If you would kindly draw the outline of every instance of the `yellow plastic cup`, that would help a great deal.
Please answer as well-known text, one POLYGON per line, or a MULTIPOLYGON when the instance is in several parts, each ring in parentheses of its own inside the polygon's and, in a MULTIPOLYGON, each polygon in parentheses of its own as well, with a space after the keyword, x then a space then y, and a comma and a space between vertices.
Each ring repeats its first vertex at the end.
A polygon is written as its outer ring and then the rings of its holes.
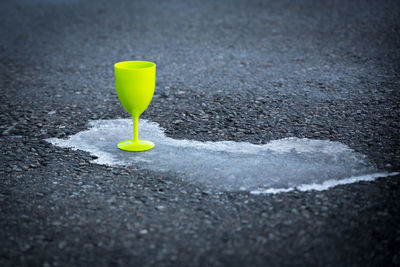
POLYGON ((128 151, 143 151, 151 149, 154 147, 154 142, 138 139, 138 123, 139 117, 147 108, 150 103, 154 93, 156 76, 156 63, 145 61, 125 61, 114 64, 116 90, 119 100, 127 112, 130 113, 133 118, 133 139, 131 140, 123 141, 118 143, 118 148, 128 151))

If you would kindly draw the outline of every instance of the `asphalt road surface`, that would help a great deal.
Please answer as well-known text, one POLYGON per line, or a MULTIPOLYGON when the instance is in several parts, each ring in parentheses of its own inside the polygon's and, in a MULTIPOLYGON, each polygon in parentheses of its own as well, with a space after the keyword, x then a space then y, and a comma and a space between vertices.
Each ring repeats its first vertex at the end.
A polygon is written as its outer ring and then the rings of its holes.
POLYGON ((338 186, 328 190, 257 195, 246 192, 209 193, 200 186, 179 179, 173 175, 137 167, 107 166, 90 163, 92 157, 86 152, 60 148, 43 141, 51 137, 63 138, 86 129, 89 120, 128 118, 115 94, 113 64, 120 61, 136 59, 154 61, 157 65, 157 80, 154 99, 142 118, 159 123, 170 138, 203 141, 233 140, 260 144, 286 137, 300 137, 338 141, 365 155, 382 171, 400 171, 400 1, 227 1, 80 1, 22 0, 0 2, 0 151, 0 266, 389 266, 400 265, 400 176, 338 186))

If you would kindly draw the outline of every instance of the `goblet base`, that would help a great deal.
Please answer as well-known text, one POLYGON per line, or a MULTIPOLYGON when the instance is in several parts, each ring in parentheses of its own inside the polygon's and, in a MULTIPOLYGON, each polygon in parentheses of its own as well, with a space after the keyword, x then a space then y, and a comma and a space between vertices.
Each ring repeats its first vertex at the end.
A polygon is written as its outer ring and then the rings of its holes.
POLYGON ((153 142, 145 140, 139 140, 136 142, 135 142, 132 140, 126 140, 128 141, 123 141, 118 143, 118 148, 122 150, 128 151, 132 151, 136 152, 149 150, 153 148, 155 146, 153 142))

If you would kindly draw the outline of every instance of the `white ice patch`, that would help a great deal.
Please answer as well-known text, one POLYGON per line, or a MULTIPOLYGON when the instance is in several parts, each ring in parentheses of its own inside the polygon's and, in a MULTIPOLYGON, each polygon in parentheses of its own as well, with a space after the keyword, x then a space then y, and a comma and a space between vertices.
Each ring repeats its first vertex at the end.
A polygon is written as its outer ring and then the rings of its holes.
POLYGON ((152 150, 138 153, 122 151, 117 148, 117 142, 132 139, 132 119, 117 119, 115 120, 98 120, 89 122, 90 129, 78 133, 66 139, 52 138, 45 140, 57 146, 83 150, 98 157, 93 163, 108 165, 124 165, 139 166, 156 171, 170 171, 183 180, 188 182, 201 184, 211 190, 224 191, 249 191, 254 194, 277 193, 288 192, 296 189, 301 191, 314 190, 325 190, 334 186, 362 181, 370 181, 380 177, 392 176, 399 173, 391 173, 379 172, 368 160, 364 155, 358 153, 341 143, 324 140, 314 140, 303 138, 288 138, 272 141, 263 145, 257 145, 245 142, 222 141, 218 142, 204 142, 189 140, 178 140, 165 136, 164 131, 158 124, 144 120, 139 121, 139 137, 154 142, 156 146, 152 150))

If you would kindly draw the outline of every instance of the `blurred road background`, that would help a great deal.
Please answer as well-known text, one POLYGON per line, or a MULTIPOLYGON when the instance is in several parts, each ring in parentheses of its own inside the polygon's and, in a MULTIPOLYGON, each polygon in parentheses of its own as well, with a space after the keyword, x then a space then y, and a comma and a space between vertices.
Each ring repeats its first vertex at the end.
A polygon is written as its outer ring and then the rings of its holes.
POLYGON ((124 118, 129 117, 118 101, 114 88, 113 63, 134 59, 154 61, 157 65, 157 81, 154 99, 142 117, 159 123, 171 138, 206 141, 229 140, 250 142, 256 144, 291 136, 339 141, 364 154, 381 170, 400 171, 400 90, 400 1, 237 1, 137 1, 21 0, 0 2, 0 150, 0 266, 324 266, 383 266, 400 265, 400 176, 343 186, 320 192, 295 192, 273 195, 252 195, 246 192, 211 194, 199 187, 180 180, 173 176, 131 167, 109 167, 89 163, 92 157, 84 152, 58 148, 43 141, 50 137, 65 137, 86 129, 88 120, 124 118))

